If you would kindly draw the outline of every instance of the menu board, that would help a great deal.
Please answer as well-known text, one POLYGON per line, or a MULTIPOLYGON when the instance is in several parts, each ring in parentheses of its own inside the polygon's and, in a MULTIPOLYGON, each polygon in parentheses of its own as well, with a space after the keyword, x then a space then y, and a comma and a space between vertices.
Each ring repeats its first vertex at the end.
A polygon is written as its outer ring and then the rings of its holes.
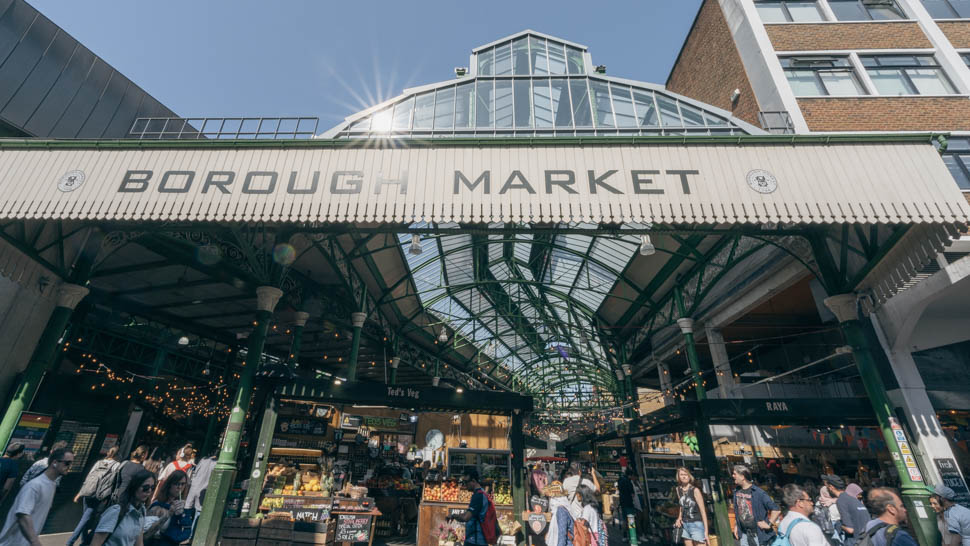
POLYGON ((4 449, 13 443, 19 443, 24 445, 26 455, 30 457, 38 451, 42 445, 45 437, 51 425, 52 417, 47 415, 32 413, 22 413, 19 421, 9 441, 9 444, 4 449))
POLYGON ((330 507, 314 509, 312 508, 294 508, 289 510, 293 516, 295 520, 307 522, 320 522, 328 520, 330 516, 330 507))
POLYGON ((372 515, 338 514, 336 530, 334 542, 369 542, 370 536, 372 515))

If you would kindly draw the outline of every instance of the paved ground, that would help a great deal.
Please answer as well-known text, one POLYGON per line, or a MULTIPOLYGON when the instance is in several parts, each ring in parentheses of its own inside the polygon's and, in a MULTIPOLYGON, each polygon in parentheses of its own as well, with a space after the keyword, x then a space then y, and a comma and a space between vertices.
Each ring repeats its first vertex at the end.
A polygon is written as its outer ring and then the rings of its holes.
POLYGON ((40 539, 43 546, 64 546, 71 533, 57 533, 53 534, 40 535, 40 539))

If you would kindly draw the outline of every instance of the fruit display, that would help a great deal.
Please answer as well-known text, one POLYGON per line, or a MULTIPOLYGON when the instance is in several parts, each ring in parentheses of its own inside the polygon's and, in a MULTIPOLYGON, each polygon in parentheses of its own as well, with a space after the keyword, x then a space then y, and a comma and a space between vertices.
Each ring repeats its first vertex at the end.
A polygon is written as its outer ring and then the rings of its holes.
POLYGON ((368 479, 365 486, 372 489, 389 489, 397 491, 412 491, 417 488, 412 481, 406 479, 383 476, 381 477, 368 479))
POLYGON ((470 501, 472 493, 459 486, 456 480, 434 484, 426 482, 423 494, 423 500, 433 502, 466 503, 470 501))
POLYGON ((494 488, 493 498, 496 505, 513 505, 511 489, 510 485, 506 482, 497 482, 494 488))

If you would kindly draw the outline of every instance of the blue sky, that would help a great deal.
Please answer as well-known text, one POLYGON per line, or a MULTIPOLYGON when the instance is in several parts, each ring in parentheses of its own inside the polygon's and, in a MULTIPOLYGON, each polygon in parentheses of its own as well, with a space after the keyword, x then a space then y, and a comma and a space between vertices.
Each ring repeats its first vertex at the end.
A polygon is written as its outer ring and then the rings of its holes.
POLYGON ((472 48, 524 29, 529 28, 589 46, 595 64, 606 64, 610 75, 663 84, 702 0, 550 1, 529 0, 474 2, 437 0, 416 2, 301 0, 254 1, 250 0, 28 0, 31 4, 174 111, 185 117, 270 116, 319 116, 321 130, 332 127, 348 115, 399 93, 404 88, 453 78, 453 67, 466 66, 472 48))

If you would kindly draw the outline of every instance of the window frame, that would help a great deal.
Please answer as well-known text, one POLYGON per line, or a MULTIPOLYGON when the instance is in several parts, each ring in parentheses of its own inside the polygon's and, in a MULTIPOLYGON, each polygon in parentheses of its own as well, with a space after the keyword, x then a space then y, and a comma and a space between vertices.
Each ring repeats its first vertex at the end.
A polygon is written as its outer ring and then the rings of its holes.
POLYGON ((779 61, 788 84, 796 98, 829 97, 843 98, 863 96, 872 96, 872 90, 859 72, 859 66, 855 63, 851 53, 823 53, 821 54, 793 54, 779 55, 779 61), (821 76, 820 72, 848 72, 861 92, 856 95, 835 95, 831 93, 825 81, 821 76), (788 72, 811 70, 817 85, 824 89, 826 93, 822 95, 798 95, 788 78, 788 72), (812 66, 796 67, 785 66, 781 59, 800 59, 798 58, 809 59, 815 58, 821 60, 825 58, 845 60, 847 66, 840 66, 821 68, 812 66))
POLYGON ((895 51, 891 53, 867 52, 863 54, 858 54, 859 64, 865 72, 867 77, 872 83, 872 90, 875 95, 888 97, 899 96, 920 96, 924 97, 943 96, 957 96, 961 94, 958 88, 937 58, 935 53, 929 52, 922 52, 916 53, 895 51), (907 71, 911 69, 936 69, 945 85, 952 89, 948 94, 922 94, 910 75, 907 71), (909 92, 903 95, 884 95, 879 90, 869 71, 870 68, 881 70, 889 70, 896 69, 903 77, 903 82, 909 92), (865 59, 873 58, 877 59, 887 57, 898 57, 931 58, 934 64, 925 65, 921 64, 904 65, 898 64, 886 65, 878 64, 874 66, 867 65, 865 59))
POLYGON ((921 5, 927 10, 927 12, 934 21, 951 20, 965 20, 970 19, 970 16, 964 17, 960 16, 959 12, 953 6, 950 0, 938 0, 944 2, 947 8, 953 15, 949 17, 945 17, 937 18, 932 15, 926 7, 924 1, 920 0, 921 5))
MULTIPOLYGON (((962 173, 965 179, 970 181, 970 160, 965 160, 960 156, 966 156, 970 155, 970 151, 963 149, 952 150, 949 148, 941 154, 943 158, 952 157, 957 167, 962 173)), ((967 141, 969 139, 964 135, 951 136, 951 140, 967 141)), ((955 180, 960 191, 964 193, 970 193, 970 185, 967 188, 961 187, 959 181, 955 180)), ((948 164, 947 169, 950 170, 948 164)))
POLYGON ((756 12, 758 4, 779 4, 787 21, 781 22, 767 22, 762 18, 759 11, 759 16, 762 20, 762 24, 775 24, 798 23, 819 23, 830 22, 827 14, 820 0, 812 0, 820 16, 820 20, 814 21, 795 21, 787 4, 793 1, 804 2, 807 0, 754 0, 756 12))
POLYGON ((912 20, 906 12, 899 4, 896 0, 889 0, 894 10, 900 14, 899 19, 875 19, 869 9, 870 5, 864 0, 824 0, 828 3, 828 7, 832 14, 836 22, 887 22, 912 20), (869 19, 853 20, 845 20, 839 19, 838 15, 832 4, 846 3, 847 4, 854 1, 866 15, 869 19))

